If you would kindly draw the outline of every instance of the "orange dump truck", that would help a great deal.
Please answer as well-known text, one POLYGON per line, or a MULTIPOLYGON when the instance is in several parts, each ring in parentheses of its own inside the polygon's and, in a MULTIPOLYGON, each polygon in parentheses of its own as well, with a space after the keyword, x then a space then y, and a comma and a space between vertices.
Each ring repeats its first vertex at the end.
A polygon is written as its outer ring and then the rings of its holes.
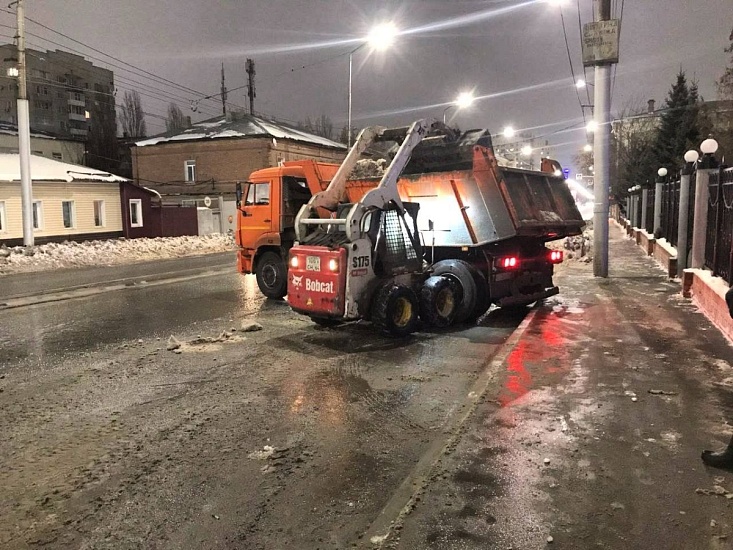
MULTIPOLYGON (((554 254, 544 246, 546 242, 581 233, 584 223, 555 162, 543 159, 543 171, 530 171, 499 166, 494 155, 489 132, 477 129, 454 136, 445 128, 432 128, 410 152, 409 161, 400 171, 396 184, 400 200, 420 208, 414 232, 419 236, 420 259, 432 273, 453 275, 461 287, 455 297, 463 301, 458 320, 474 318, 485 312, 492 303, 501 306, 528 304, 559 292, 552 282, 553 265, 563 260, 561 254, 554 254)), ((259 289, 270 298, 282 298, 287 293, 289 252, 296 241, 296 217, 315 194, 326 193, 340 166, 304 160, 287 162, 282 166, 255 171, 238 191, 238 219, 236 241, 239 246, 237 265, 241 273, 256 273, 259 289)), ((341 187, 338 203, 328 212, 319 207, 319 218, 339 218, 339 211, 357 202, 380 185, 380 177, 347 180, 341 187)), ((339 227, 324 229, 325 241, 333 241, 339 227)), ((315 313, 310 317, 323 322, 340 315, 315 313)), ((312 236, 300 245, 313 244, 318 237, 312 236)), ((356 157, 350 153, 345 162, 356 157)), ((388 136, 388 129, 379 135, 388 136)))

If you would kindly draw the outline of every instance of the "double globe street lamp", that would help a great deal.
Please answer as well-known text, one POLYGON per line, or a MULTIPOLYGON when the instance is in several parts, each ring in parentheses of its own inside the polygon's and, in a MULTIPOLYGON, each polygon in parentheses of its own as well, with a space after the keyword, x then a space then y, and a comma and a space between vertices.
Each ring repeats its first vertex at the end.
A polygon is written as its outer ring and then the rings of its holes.
POLYGON ((454 107, 458 110, 470 107, 475 100, 475 98, 472 92, 463 92, 459 94, 454 102, 446 107, 443 111, 443 123, 446 124, 446 117, 447 111, 454 107))

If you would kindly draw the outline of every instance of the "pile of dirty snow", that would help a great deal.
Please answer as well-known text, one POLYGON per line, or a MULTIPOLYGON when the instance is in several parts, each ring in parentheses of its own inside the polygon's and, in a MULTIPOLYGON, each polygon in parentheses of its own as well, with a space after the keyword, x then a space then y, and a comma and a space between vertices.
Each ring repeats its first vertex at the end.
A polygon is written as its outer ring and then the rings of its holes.
POLYGON ((588 263, 592 261, 593 257, 592 251, 593 235, 592 222, 587 222, 585 229, 581 235, 570 237, 547 243, 548 248, 555 250, 564 250, 564 261, 573 260, 588 263))
POLYGON ((388 163, 386 159, 380 159, 376 160, 368 159, 362 159, 357 162, 348 179, 358 179, 374 177, 382 177, 386 170, 388 163))
POLYGON ((83 242, 66 241, 61 243, 50 243, 29 248, 23 247, 0 247, 0 274, 7 274, 86 266, 105 266, 179 257, 234 250, 235 246, 233 237, 229 235, 214 234, 205 236, 191 236, 152 238, 98 240, 83 242))

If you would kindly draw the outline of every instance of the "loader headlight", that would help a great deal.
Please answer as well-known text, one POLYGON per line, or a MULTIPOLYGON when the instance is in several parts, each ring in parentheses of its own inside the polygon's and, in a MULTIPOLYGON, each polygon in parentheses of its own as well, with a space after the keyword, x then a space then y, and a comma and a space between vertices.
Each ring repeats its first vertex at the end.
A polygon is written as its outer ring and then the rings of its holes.
POLYGON ((333 258, 331 259, 330 259, 328 263, 328 267, 329 271, 334 272, 338 272, 339 267, 339 263, 337 259, 333 258))
POLYGON ((290 260, 290 267, 293 268, 298 268, 299 264, 299 260, 297 256, 292 256, 290 260))

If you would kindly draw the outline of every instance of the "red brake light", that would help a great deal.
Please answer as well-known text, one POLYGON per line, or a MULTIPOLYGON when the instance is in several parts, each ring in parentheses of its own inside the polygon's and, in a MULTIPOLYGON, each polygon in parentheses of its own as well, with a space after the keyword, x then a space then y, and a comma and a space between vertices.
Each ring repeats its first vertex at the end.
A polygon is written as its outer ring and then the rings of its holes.
POLYGON ((564 254, 563 251, 562 251, 552 250, 554 251, 550 251, 549 257, 549 261, 554 264, 558 264, 562 262, 564 254))
POLYGON ((496 265, 502 269, 513 269, 519 266, 519 258, 512 256, 505 257, 499 258, 496 265))

